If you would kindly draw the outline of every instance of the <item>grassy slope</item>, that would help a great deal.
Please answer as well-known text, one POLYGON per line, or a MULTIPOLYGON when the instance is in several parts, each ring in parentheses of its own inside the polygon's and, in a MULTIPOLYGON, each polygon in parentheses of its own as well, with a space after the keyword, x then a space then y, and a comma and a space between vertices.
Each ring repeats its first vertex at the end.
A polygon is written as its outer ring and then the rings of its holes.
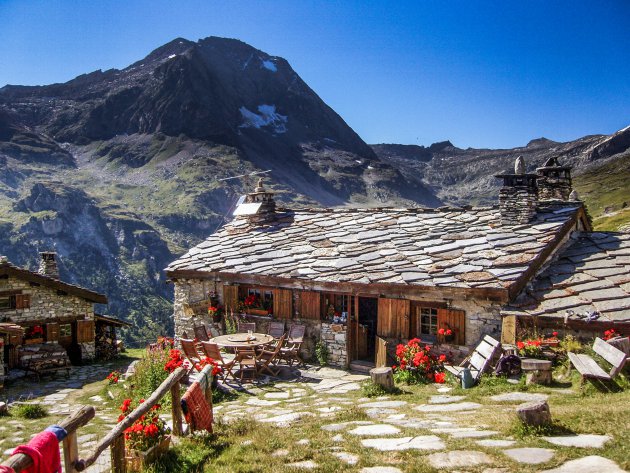
POLYGON ((596 230, 616 231, 625 226, 626 232, 630 227, 630 155, 626 155, 620 158, 588 171, 575 177, 574 185, 580 196, 586 203, 593 220, 593 225, 596 230))

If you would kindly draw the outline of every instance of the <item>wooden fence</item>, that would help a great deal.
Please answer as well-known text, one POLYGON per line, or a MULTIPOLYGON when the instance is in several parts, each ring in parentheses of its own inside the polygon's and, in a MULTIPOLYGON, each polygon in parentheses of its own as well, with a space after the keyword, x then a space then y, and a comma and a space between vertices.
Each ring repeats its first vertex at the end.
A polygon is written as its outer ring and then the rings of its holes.
MULTIPOLYGON (((99 456, 109 447, 111 452, 111 472, 116 473, 127 473, 126 462, 124 431, 155 405, 170 392, 171 396, 173 426, 172 435, 181 436, 183 432, 180 385, 181 379, 186 375, 187 370, 180 367, 175 370, 148 398, 119 423, 97 444, 92 452, 85 459, 80 459, 78 455, 77 430, 88 423, 95 415, 95 409, 91 406, 82 406, 58 424, 66 430, 68 434, 63 441, 63 459, 66 473, 73 473, 83 471, 95 463, 99 456)), ((10 467, 17 473, 21 472, 33 464, 30 456, 23 454, 15 454, 0 465, 10 467)), ((211 372, 212 366, 206 366, 202 372, 204 377, 211 372)), ((211 391, 209 388, 206 392, 206 397, 211 396, 211 391)))

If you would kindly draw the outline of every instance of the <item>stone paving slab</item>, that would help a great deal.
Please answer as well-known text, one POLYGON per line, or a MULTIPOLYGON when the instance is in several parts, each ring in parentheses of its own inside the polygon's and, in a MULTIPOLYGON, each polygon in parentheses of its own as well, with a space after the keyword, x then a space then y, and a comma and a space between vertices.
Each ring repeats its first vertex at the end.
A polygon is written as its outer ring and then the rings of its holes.
POLYGON ((429 404, 421 405, 414 407, 414 409, 423 412, 448 412, 467 411, 479 409, 481 406, 481 404, 472 402, 458 402, 460 403, 444 404, 429 404))
POLYGON ((474 441, 481 446, 488 447, 497 447, 501 448, 513 446, 517 442, 513 440, 501 439, 485 439, 481 440, 474 441))
POLYGON ((342 461, 350 465, 354 465, 357 464, 360 458, 356 455, 341 451, 339 452, 333 452, 333 455, 340 459, 342 461))
POLYGON ((617 463, 609 459, 599 456, 593 455, 565 462, 564 464, 557 468, 542 471, 541 473, 626 473, 625 470, 621 469, 617 463))
POLYGON ((439 469, 446 469, 462 467, 474 467, 478 465, 494 463, 491 457, 485 453, 477 451, 461 450, 456 450, 454 451, 435 453, 431 454, 426 457, 430 465, 439 469))
POLYGON ((382 401, 378 401, 359 404, 359 407, 364 408, 385 408, 390 409, 404 407, 408 403, 405 401, 394 401, 384 400, 382 401))
POLYGON ((460 396, 440 395, 430 396, 429 403, 432 404, 443 404, 450 403, 459 402, 465 399, 467 397, 465 396, 460 396))
POLYGON ((611 437, 606 435, 584 434, 580 434, 578 435, 547 437, 543 437, 543 439, 555 445, 566 447, 591 448, 602 448, 607 441, 611 440, 611 437))
POLYGON ((293 468, 303 469, 307 469, 309 470, 317 468, 319 465, 311 460, 305 460, 307 461, 303 461, 291 463, 286 465, 287 466, 293 468))
POLYGON ((347 432, 350 434, 361 436, 365 435, 370 436, 377 436, 394 435, 400 433, 400 429, 391 425, 385 424, 377 424, 373 425, 360 426, 347 432))
POLYGON ((512 392, 491 396, 490 399, 494 401, 501 402, 521 402, 538 401, 542 401, 547 400, 549 396, 546 394, 535 393, 517 392, 512 392))
POLYGON ((439 437, 432 435, 428 435, 426 436, 394 438, 385 438, 365 439, 361 441, 362 445, 369 448, 374 448, 381 451, 396 451, 413 449, 424 450, 439 450, 447 448, 444 443, 439 437))
POLYGON ((348 422, 338 423, 325 425, 321 426, 321 430, 332 431, 339 431, 344 430, 350 426, 355 425, 374 425, 374 422, 366 421, 350 421, 348 422))
POLYGON ((544 463, 552 459, 555 452, 551 449, 527 447, 525 448, 518 448, 503 450, 503 453, 519 463, 532 464, 537 464, 544 463))
POLYGON ((445 433, 454 438, 476 438, 492 436, 500 433, 496 431, 484 430, 479 430, 475 428, 451 428, 447 427, 445 428, 437 428, 431 429, 432 432, 437 433, 445 433))
POLYGON ((360 473, 404 473, 399 469, 395 467, 387 466, 376 466, 374 467, 365 467, 360 470, 360 473))

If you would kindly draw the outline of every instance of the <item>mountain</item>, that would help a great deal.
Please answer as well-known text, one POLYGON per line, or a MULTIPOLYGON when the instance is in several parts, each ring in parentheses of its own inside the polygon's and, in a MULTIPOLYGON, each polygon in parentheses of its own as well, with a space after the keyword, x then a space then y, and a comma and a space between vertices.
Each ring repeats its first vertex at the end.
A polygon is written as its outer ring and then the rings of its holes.
POLYGON ((630 225, 630 196, 624 184, 630 177, 630 126, 610 135, 593 135, 562 143, 543 138, 531 140, 526 146, 510 149, 460 149, 448 141, 433 144, 429 147, 394 144, 377 144, 371 146, 382 161, 395 167, 410 181, 415 181, 431 190, 440 201, 453 205, 490 204, 496 203, 500 181, 493 176, 510 170, 516 158, 523 155, 530 173, 551 157, 558 157, 562 163, 573 167, 574 187, 586 202, 593 217, 595 227, 604 230, 615 230, 630 225))
POLYGON ((64 83, 39 86, 8 85, 0 89, 0 252, 19 265, 37 268, 37 250, 55 249, 60 254, 62 278, 106 293, 110 301, 108 312, 135 322, 128 340, 144 341, 171 328, 172 289, 163 278, 162 267, 225 222, 238 196, 254 188, 255 178, 221 179, 268 170, 266 185, 276 191, 281 204, 320 206, 345 205, 440 205, 440 201, 420 184, 407 181, 396 168, 379 160, 374 152, 299 76, 284 59, 266 54, 238 40, 211 37, 195 42, 177 38, 122 70, 94 71, 64 83))

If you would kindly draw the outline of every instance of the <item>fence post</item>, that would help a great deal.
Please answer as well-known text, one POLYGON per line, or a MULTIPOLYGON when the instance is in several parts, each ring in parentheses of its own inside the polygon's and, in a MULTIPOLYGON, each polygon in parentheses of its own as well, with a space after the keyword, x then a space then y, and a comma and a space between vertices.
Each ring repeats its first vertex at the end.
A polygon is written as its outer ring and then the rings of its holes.
POLYGON ((172 414, 173 430, 173 434, 176 436, 180 436, 183 434, 182 421, 181 397, 180 388, 180 383, 178 382, 171 387, 172 414))
POLYGON ((115 438, 110 448, 111 454, 111 463, 112 473, 126 473, 126 463, 125 442, 124 435, 120 435, 115 438))
POLYGON ((63 441, 63 451, 65 471, 67 473, 76 473, 77 471, 75 468, 75 463, 78 459, 78 447, 76 430, 72 432, 68 433, 67 437, 63 441))

